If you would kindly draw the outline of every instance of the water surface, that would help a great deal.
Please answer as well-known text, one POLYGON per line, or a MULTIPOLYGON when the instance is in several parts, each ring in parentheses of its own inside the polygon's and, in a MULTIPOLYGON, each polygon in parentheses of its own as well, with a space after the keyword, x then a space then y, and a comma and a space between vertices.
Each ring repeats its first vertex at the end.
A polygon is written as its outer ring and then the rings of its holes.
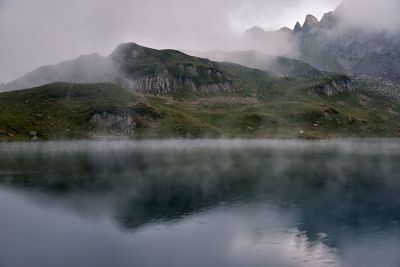
POLYGON ((0 143, 0 267, 59 267, 160 266, 188 267, 213 266, 223 267, 264 266, 278 267, 317 266, 400 266, 400 140, 354 140, 313 142, 297 141, 233 141, 225 140, 181 141, 177 140, 132 142, 126 141, 28 143, 0 143))

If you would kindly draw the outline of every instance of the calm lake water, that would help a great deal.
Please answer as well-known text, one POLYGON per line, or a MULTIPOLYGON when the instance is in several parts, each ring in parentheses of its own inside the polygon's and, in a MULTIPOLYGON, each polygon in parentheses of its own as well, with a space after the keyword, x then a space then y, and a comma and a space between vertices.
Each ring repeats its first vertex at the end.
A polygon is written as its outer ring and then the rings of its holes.
POLYGON ((299 141, 205 141, 142 141, 138 142, 118 141, 90 142, 8 143, 0 144, 0 267, 7 267, 151 267, 202 267, 207 266, 230 267, 276 267, 371 266, 400 267, 400 140, 358 140, 311 142, 299 141))

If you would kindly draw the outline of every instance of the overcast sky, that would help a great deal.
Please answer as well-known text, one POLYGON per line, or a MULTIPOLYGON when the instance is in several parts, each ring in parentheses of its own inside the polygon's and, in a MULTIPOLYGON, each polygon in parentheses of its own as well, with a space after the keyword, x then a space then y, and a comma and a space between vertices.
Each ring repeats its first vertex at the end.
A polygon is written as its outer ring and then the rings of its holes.
POLYGON ((229 48, 229 37, 238 34, 255 25, 260 26, 267 30, 273 30, 285 26, 293 27, 297 20, 303 21, 308 12, 320 17, 326 12, 336 8, 341 0, 184 0, 0 0, 0 81, 9 81, 41 65, 57 63, 63 60, 94 52, 106 55, 112 51, 117 44, 130 41, 157 48, 172 48, 190 50, 212 50, 220 48, 229 48))

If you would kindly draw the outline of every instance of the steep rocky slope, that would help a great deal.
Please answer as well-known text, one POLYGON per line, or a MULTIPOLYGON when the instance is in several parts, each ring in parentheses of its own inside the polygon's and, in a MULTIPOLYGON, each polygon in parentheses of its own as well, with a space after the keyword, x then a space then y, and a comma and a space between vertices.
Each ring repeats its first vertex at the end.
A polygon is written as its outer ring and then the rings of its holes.
POLYGON ((332 71, 343 71, 361 75, 366 75, 392 81, 400 82, 400 36, 392 33, 373 31, 368 31, 359 28, 344 26, 340 19, 340 10, 326 14, 320 22, 313 20, 313 24, 296 32, 296 37, 300 47, 300 59, 310 63, 323 70, 332 71))
MULTIPOLYGON (((372 29, 358 25, 351 25, 345 21, 343 13, 348 6, 340 6, 337 10, 325 14, 320 21, 312 15, 308 15, 302 26, 298 21, 292 30, 285 28, 284 33, 287 41, 293 43, 294 49, 297 53, 293 55, 300 60, 310 64, 320 70, 325 71, 369 76, 399 83, 400 79, 400 33, 382 30, 372 29)), ((257 37, 258 41, 267 44, 268 40, 278 34, 282 34, 282 29, 275 32, 266 32, 259 28, 254 28, 246 33, 257 37)))

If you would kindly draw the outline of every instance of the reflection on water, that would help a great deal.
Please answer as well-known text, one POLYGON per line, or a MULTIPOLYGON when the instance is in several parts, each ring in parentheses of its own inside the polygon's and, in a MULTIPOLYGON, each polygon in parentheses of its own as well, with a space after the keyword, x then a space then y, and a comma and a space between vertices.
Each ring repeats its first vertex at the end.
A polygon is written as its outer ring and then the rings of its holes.
POLYGON ((400 266, 400 164, 400 140, 390 140, 303 142, 293 141, 207 141, 77 142, 0 144, 0 267, 27 266, 76 266, 80 267, 97 266, 258 266, 290 267, 301 266, 400 266))

